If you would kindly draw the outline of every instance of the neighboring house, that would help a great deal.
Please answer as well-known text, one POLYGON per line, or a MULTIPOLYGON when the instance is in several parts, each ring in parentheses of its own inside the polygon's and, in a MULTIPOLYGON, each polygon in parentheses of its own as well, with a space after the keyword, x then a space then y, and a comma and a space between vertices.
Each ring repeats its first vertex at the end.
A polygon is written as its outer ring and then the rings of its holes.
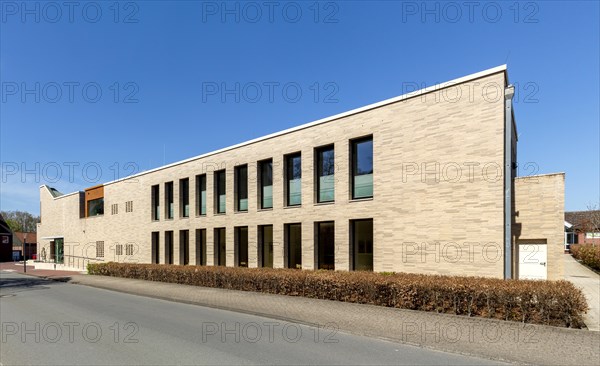
POLYGON ((600 210, 589 210, 585 211, 565 212, 565 228, 566 244, 600 244, 600 210))
POLYGON ((13 241, 12 250, 13 260, 23 260, 23 243, 27 242, 26 243, 25 248, 26 259, 35 259, 37 251, 37 237, 35 232, 13 232, 13 241))
MULTIPOLYGON (((515 278, 561 279, 564 230, 564 173, 516 178, 517 134, 512 107, 513 88, 509 84, 506 66, 501 66, 205 154, 65 195, 46 185, 40 187, 41 222, 38 226, 38 257, 72 266, 76 258, 124 262, 316 269, 358 270, 515 278)), ((198 146, 215 136, 197 136, 198 146)))
POLYGON ((12 246, 13 236, 12 232, 10 228, 0 213, 0 262, 5 262, 12 261, 12 246))

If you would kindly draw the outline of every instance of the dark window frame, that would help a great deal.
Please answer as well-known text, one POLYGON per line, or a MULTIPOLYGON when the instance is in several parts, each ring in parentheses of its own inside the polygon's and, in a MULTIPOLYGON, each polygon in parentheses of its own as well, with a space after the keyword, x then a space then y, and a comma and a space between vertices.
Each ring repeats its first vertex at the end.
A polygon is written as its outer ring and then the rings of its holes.
POLYGON ((292 180, 296 179, 300 179, 302 185, 302 155, 300 151, 295 153, 287 154, 284 159, 285 169, 285 181, 284 185, 285 197, 285 202, 287 207, 293 207, 302 205, 302 188, 300 188, 300 202, 295 204, 290 203, 291 199, 290 186, 292 180), (300 170, 299 171, 299 177, 295 178, 298 172, 293 168, 295 168, 294 159, 299 159, 300 170))
POLYGON ((206 178, 206 174, 200 174, 196 176, 196 216, 206 216, 207 212, 207 193, 206 178), (205 196, 204 201, 202 198, 202 192, 205 192, 205 196), (204 203, 204 213, 202 213, 202 207, 204 203))
POLYGON ((165 218, 166 220, 170 220, 174 219, 174 185, 173 181, 170 181, 165 183, 165 218))
POLYGON ((318 203, 328 203, 335 202, 335 144, 330 144, 315 148, 315 183, 315 195, 316 193, 315 201, 318 203), (320 178, 323 176, 327 176, 329 175, 333 175, 333 198, 329 200, 321 199, 321 185, 320 178), (327 171, 332 173, 324 175, 323 153, 331 151, 333 155, 333 160, 330 167, 329 165, 327 171))
POLYGON ((159 221, 160 219, 160 186, 158 185, 153 185, 151 188, 152 214, 151 212, 152 221, 159 221))
POLYGON ((179 195, 180 217, 184 218, 188 218, 190 213, 189 197, 189 178, 183 178, 179 180, 179 195), (186 206, 187 208, 187 214, 186 211, 186 206))
POLYGON ((215 171, 214 174, 214 187, 215 197, 214 201, 215 207, 215 214, 225 214, 227 210, 226 206, 227 196, 226 198, 227 192, 227 180, 226 171, 224 168, 223 170, 215 171), (223 205, 224 207, 223 211, 220 210, 221 204, 221 192, 224 196, 225 201, 223 205), (221 188, 220 179, 222 173, 222 183, 223 183, 221 188))
POLYGON ((269 210, 273 209, 274 204, 273 187, 274 180, 273 171, 273 158, 268 158, 270 159, 265 159, 258 162, 258 167, 257 171, 258 177, 258 207, 262 210, 269 210), (265 205, 264 188, 270 185, 271 187, 271 206, 265 205), (269 167, 270 171, 270 178, 267 171, 265 175, 264 167, 269 167), (271 184, 266 184, 269 180, 271 184))
POLYGON ((235 212, 248 212, 248 164, 242 165, 236 166, 234 171, 235 179, 234 178, 235 184, 234 190, 235 196, 235 212), (246 199, 246 208, 241 210, 240 205, 242 199, 246 199), (241 172, 244 172, 243 178, 241 172))
MULTIPOLYGON (((355 176, 366 175, 364 174, 358 174, 358 145, 370 141, 371 143, 371 155, 372 159, 371 164, 371 170, 370 174, 374 175, 374 163, 373 140, 373 135, 370 135, 350 140, 350 195, 351 199, 373 198, 374 192, 369 196, 355 196, 355 176)), ((374 186, 372 188, 374 191, 374 186)))

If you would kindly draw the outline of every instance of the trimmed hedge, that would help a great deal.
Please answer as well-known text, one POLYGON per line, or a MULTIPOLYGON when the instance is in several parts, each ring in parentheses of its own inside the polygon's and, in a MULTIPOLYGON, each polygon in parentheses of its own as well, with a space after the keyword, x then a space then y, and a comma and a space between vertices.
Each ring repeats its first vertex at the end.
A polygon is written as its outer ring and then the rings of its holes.
POLYGON ((568 281, 544 281, 510 280, 476 277, 445 276, 401 273, 384 274, 369 272, 318 271, 285 269, 245 268, 206 266, 189 266, 110 263, 88 264, 88 274, 138 279, 207 287, 259 292, 284 295, 323 299, 441 313, 480 317, 575 328, 583 327, 582 315, 588 308, 583 293, 568 281))
POLYGON ((586 244, 571 244, 570 249, 573 257, 579 260, 584 264, 597 271, 600 271, 600 245, 586 244))

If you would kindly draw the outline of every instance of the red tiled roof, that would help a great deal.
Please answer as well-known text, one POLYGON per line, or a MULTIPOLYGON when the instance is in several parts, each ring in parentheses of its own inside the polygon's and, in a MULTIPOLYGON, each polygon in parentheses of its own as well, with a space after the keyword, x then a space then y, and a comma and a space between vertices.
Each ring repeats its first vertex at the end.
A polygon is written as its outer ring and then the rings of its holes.
POLYGON ((27 235, 27 239, 26 237, 27 243, 37 243, 37 234, 33 232, 27 232, 29 233, 21 232, 14 232, 14 234, 21 243, 23 243, 25 236, 26 233, 27 235))

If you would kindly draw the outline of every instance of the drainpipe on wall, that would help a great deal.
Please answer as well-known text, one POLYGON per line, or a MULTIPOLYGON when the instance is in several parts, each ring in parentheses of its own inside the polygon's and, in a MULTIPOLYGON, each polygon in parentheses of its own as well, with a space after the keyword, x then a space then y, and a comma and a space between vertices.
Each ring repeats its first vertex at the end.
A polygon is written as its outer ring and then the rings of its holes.
POLYGON ((504 232, 504 279, 511 279, 513 274, 512 261, 512 199, 512 160, 513 138, 512 103, 512 99, 514 95, 514 87, 510 84, 505 90, 505 111, 504 109, 505 120, 504 167, 504 221, 505 225, 504 232))

